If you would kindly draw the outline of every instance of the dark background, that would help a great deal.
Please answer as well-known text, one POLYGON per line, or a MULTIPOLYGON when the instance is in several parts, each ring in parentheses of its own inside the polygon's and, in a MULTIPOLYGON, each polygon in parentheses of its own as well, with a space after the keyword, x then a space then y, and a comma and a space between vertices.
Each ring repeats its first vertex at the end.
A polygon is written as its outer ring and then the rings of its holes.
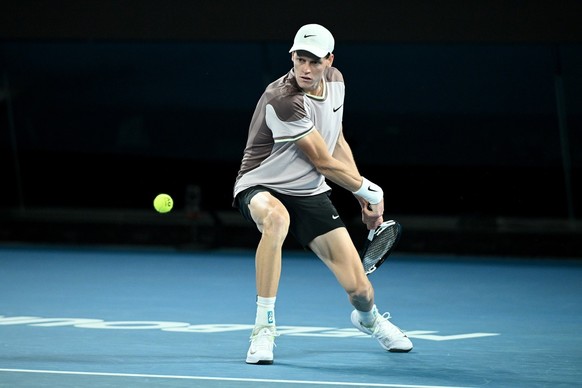
MULTIPOLYGON (((487 254, 582 256, 581 235, 582 95, 582 3, 578 1, 438 1, 283 2, 103 1, 58 2, 4 1, 0 7, 0 241, 164 245, 183 247, 253 246, 258 237, 252 226, 244 223, 230 205, 232 189, 254 106, 266 84, 290 70, 289 49, 297 27, 314 22, 327 26, 336 37, 335 62, 346 78, 345 132, 363 174, 386 189, 386 215, 402 221, 406 232, 400 247, 409 251, 487 254), (152 200, 159 191, 171 194, 176 202, 174 212, 162 216, 152 211, 152 200)), ((364 233, 358 219, 358 206, 349 193, 337 188, 333 194, 351 231, 357 236, 364 233)))

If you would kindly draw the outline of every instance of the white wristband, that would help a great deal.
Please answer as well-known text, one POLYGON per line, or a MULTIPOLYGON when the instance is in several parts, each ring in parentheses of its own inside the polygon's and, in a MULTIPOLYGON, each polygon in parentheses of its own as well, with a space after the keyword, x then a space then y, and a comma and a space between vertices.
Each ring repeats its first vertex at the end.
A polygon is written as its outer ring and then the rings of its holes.
POLYGON ((383 190, 377 185, 373 183, 364 177, 362 177, 363 179, 361 187, 357 191, 353 192, 353 194, 361 197, 371 204, 377 204, 381 202, 383 198, 383 190))

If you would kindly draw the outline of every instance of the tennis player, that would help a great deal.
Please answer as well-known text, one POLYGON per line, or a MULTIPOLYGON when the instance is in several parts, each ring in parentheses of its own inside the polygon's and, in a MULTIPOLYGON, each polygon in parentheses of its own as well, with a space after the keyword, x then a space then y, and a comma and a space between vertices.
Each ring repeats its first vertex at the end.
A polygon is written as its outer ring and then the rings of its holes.
POLYGON ((342 74, 333 65, 334 38, 328 29, 318 24, 309 24, 301 27, 297 32, 290 50, 293 67, 288 73, 268 85, 257 104, 250 123, 247 141, 239 171, 235 181, 233 206, 239 209, 244 218, 255 224, 261 234, 255 255, 257 303, 255 323, 246 360, 250 364, 272 364, 274 343, 276 335, 275 304, 280 280, 283 242, 290 232, 304 248, 312 251, 329 268, 345 291, 352 306, 351 321, 359 330, 374 337, 385 350, 393 352, 408 352, 414 347, 408 337, 396 326, 389 321, 390 313, 380 314, 375 304, 373 287, 365 273, 356 248, 338 212, 330 199, 331 187, 325 182, 328 180, 353 193, 360 204, 363 222, 370 231, 382 223, 384 207, 383 190, 377 185, 360 175, 351 150, 342 132, 342 122, 345 89, 342 74))

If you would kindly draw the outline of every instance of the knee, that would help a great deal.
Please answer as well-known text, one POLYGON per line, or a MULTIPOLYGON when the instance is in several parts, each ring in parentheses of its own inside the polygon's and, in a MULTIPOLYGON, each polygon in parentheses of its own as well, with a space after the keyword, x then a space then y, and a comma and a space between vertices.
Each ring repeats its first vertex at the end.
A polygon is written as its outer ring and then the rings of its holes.
POLYGON ((263 225, 264 233, 285 237, 287 235, 290 223, 290 218, 288 213, 286 209, 282 206, 278 206, 270 209, 267 215, 263 221, 263 225))

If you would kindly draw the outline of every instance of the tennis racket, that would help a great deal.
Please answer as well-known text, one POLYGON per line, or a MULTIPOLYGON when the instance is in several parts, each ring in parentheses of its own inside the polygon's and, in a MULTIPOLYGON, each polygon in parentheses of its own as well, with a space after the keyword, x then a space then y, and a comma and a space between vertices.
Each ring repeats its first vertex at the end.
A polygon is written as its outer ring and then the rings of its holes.
POLYGON ((396 246, 400 238, 402 227, 396 220, 390 220, 384 222, 375 229, 370 231, 362 249, 361 260, 366 274, 369 275, 382 265, 382 264, 388 257, 396 246))

